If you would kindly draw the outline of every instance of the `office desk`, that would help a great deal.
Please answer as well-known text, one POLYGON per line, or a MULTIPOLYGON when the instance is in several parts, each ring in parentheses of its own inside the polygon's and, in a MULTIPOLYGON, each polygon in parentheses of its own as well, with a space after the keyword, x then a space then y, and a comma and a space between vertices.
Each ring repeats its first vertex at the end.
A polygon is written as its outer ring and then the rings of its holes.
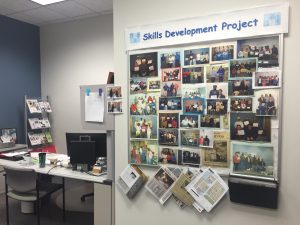
POLYGON ((55 167, 47 164, 45 168, 41 168, 37 165, 22 165, 20 161, 13 161, 2 159, 0 159, 0 166, 8 166, 18 168, 29 168, 34 169, 37 173, 44 174, 61 177, 74 179, 92 182, 94 183, 94 225, 113 225, 113 203, 112 205, 113 199, 113 183, 109 180, 108 180, 106 175, 100 176, 94 176, 78 171, 73 171, 72 169, 61 167, 55 167))

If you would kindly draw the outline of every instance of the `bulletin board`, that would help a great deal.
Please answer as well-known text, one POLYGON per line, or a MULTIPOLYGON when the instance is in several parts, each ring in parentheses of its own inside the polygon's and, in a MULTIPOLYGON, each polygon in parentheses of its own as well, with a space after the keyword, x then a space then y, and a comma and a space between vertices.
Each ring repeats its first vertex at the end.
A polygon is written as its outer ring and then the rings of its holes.
POLYGON ((287 33, 287 19, 283 16, 288 14, 288 6, 277 5, 247 10, 249 16, 240 12, 228 14, 232 18, 239 18, 238 22, 224 29, 227 14, 206 18, 199 18, 200 25, 192 20, 186 20, 166 23, 166 27, 155 25, 128 29, 126 36, 128 40, 128 59, 129 107, 128 113, 129 145, 128 150, 129 163, 146 166, 160 166, 213 167, 221 174, 233 173, 242 176, 265 179, 278 180, 279 163, 280 159, 282 87, 283 73, 282 69, 283 33, 287 33), (197 24, 198 28, 188 28, 187 24, 197 24), (279 9, 283 9, 282 14, 277 14, 279 9), (217 32, 223 32, 223 39, 217 32), (214 21, 211 26, 207 25, 210 21, 214 21), (210 34, 216 32, 215 38, 210 34), (272 33, 269 25, 274 28, 272 33), (177 31, 170 31, 175 27, 177 31), (206 25, 201 27, 201 22, 206 25), (280 25, 283 30, 278 30, 280 25), (184 28, 180 29, 181 23, 184 28), (246 17, 241 19, 240 15, 246 17), (222 22, 218 23, 222 17, 222 22), (202 36, 197 38, 197 34, 202 36))

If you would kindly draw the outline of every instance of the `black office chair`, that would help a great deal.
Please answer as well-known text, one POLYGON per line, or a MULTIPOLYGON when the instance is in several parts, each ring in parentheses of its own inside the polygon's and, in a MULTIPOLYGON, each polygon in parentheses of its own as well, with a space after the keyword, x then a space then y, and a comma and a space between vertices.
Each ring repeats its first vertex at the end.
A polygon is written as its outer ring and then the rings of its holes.
POLYGON ((4 167, 5 175, 5 185, 6 207, 6 213, 7 225, 9 225, 9 204, 8 198, 12 198, 16 200, 35 203, 36 208, 37 220, 37 224, 40 225, 40 201, 44 198, 57 191, 62 188, 63 196, 63 220, 65 220, 65 196, 64 177, 62 180, 62 184, 58 184, 49 182, 44 182, 40 181, 39 176, 33 169, 21 168, 4 167), (9 186, 10 190, 7 190, 9 186))

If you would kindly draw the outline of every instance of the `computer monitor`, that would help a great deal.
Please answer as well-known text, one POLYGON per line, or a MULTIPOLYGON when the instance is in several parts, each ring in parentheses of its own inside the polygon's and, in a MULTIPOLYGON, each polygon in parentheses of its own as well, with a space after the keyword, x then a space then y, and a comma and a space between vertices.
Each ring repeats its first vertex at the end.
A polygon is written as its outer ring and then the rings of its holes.
POLYGON ((83 164, 88 165, 87 169, 89 169, 90 166, 94 165, 96 161, 95 152, 95 143, 97 142, 93 141, 70 141, 69 146, 69 150, 70 162, 74 167, 74 168, 79 164, 83 164))
POLYGON ((66 135, 67 153, 70 157, 70 145, 71 141, 91 141, 95 142, 95 161, 100 157, 107 157, 107 134, 105 133, 68 133, 67 131, 66 135))

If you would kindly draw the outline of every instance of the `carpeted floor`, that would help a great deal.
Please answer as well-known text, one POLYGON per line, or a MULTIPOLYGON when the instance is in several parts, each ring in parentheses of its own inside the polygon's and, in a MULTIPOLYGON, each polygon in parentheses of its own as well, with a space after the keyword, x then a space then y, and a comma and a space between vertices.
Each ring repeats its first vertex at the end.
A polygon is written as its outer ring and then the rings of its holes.
MULTIPOLYGON (((74 188, 69 189, 66 184, 66 220, 67 221, 63 222, 62 217, 62 210, 57 203, 61 202, 61 194, 53 195, 53 197, 41 207, 41 225, 93 225, 93 213, 89 210, 87 210, 91 212, 84 212, 85 210, 79 210, 81 209, 86 208, 92 209, 93 203, 91 199, 90 199, 83 203, 80 203, 80 196, 78 193, 83 193, 84 188, 77 187, 74 192, 74 188), (73 199, 76 199, 76 207, 72 202, 73 199), (77 194, 73 194, 77 192, 77 194)), ((35 225, 37 220, 36 219, 36 215, 32 214, 22 214, 20 202, 9 198, 10 221, 10 225, 35 225)), ((6 217, 5 198, 5 194, 0 194, 0 225, 6 225, 6 217)))

